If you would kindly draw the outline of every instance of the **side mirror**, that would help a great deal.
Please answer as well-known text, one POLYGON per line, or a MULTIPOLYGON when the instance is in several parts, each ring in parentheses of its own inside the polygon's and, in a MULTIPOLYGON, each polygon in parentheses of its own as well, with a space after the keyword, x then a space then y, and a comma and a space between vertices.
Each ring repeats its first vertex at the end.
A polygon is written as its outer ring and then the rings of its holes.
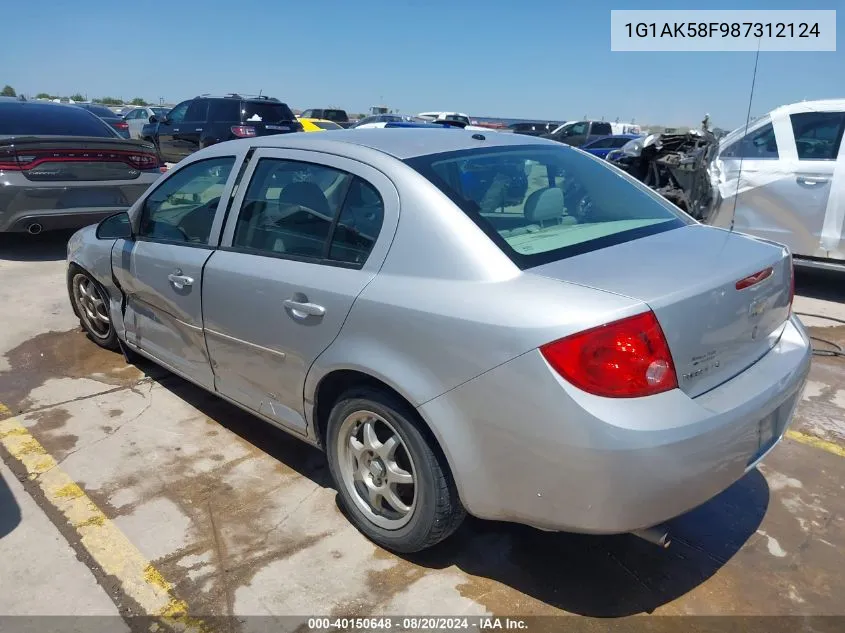
POLYGON ((99 239, 130 239, 133 237, 131 223, 128 213, 124 212, 119 212, 104 219, 97 225, 96 236, 99 239))
POLYGON ((149 123, 153 124, 159 121, 155 115, 151 115, 148 120, 149 123))

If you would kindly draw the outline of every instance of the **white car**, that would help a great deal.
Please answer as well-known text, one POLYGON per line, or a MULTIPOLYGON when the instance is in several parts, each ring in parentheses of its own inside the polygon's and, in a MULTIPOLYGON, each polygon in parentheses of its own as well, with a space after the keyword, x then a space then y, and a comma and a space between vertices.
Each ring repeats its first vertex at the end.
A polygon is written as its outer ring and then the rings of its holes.
POLYGON ((718 153, 711 167, 711 177, 718 203, 707 222, 722 227, 734 226, 736 230, 787 245, 795 257, 796 264, 826 268, 845 269, 845 144, 841 143, 845 127, 845 99, 800 102, 780 107, 751 123, 736 130, 720 141, 718 153))
POLYGON ((155 116, 160 118, 167 114, 169 108, 147 106, 142 107, 137 107, 130 110, 124 115, 124 120, 128 123, 130 138, 142 138, 141 133, 144 125, 148 123, 151 116, 155 116))
POLYGON ((437 121, 452 121, 462 123, 465 125, 464 129, 473 131, 478 131, 491 132, 491 128, 476 126, 472 125, 472 122, 468 114, 457 112, 433 111, 435 112, 424 112, 417 115, 419 119, 432 122, 437 121))

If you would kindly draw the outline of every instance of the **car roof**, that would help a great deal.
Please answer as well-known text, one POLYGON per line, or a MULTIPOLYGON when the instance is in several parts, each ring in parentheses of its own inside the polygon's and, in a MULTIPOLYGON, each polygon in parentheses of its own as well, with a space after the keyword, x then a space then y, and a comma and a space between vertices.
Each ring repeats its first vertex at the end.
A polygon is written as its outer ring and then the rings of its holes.
POLYGON ((772 110, 769 114, 773 114, 776 112, 780 112, 788 114, 805 112, 822 111, 845 111, 845 99, 828 99, 824 100, 803 101, 781 106, 772 110))
POLYGON ((418 127, 398 127, 394 128, 374 128, 335 130, 329 135, 293 134, 283 134, 249 138, 213 145, 203 151, 207 155, 227 152, 226 145, 237 143, 257 147, 301 149, 309 149, 343 155, 349 153, 353 146, 372 149, 402 160, 420 156, 471 149, 531 145, 544 145, 560 148, 561 144, 551 140, 496 132, 482 133, 457 129, 438 129, 418 127), (219 151, 209 152, 216 147, 219 151), (483 140, 476 138, 482 136, 483 140))

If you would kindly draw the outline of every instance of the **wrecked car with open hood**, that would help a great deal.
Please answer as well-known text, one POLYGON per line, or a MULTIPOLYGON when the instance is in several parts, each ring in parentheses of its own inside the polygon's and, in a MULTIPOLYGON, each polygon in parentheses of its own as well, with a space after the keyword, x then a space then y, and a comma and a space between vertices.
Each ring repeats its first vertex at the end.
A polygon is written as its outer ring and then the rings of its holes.
POLYGON ((621 148, 608 153, 607 160, 655 190, 668 200, 698 220, 704 220, 714 206, 714 194, 709 167, 718 150, 718 142, 714 134, 705 128, 704 132, 696 130, 685 133, 670 133, 654 134, 633 139, 621 148))

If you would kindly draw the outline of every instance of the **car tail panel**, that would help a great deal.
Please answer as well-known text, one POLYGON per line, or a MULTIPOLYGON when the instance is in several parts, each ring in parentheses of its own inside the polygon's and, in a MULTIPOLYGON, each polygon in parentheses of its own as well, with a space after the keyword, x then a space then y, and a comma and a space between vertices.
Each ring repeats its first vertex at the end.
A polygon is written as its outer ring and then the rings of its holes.
POLYGON ((0 170, 22 173, 28 180, 41 182, 50 181, 74 181, 132 180, 138 178, 142 172, 158 170, 160 163, 154 147, 148 143, 118 139, 79 137, 11 137, 0 142, 0 170))
POLYGON ((658 234, 537 267, 530 272, 592 287, 642 300, 653 310, 668 342, 680 389, 695 397, 731 379, 759 360, 777 343, 791 310, 793 274, 791 257, 787 249, 738 234, 693 224, 678 230, 658 234))

